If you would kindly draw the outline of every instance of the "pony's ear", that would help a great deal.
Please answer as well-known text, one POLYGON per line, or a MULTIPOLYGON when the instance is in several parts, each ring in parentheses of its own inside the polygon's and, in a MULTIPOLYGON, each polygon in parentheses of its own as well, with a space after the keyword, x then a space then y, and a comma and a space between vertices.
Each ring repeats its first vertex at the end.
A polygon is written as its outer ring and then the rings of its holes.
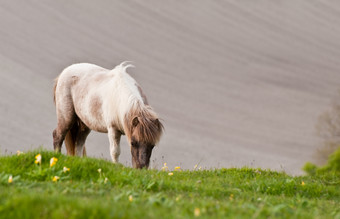
POLYGON ((132 121, 132 126, 135 127, 139 124, 139 120, 138 117, 134 117, 132 121))
POLYGON ((154 125, 155 123, 158 127, 160 123, 160 122, 158 118, 157 117, 154 121, 154 125))

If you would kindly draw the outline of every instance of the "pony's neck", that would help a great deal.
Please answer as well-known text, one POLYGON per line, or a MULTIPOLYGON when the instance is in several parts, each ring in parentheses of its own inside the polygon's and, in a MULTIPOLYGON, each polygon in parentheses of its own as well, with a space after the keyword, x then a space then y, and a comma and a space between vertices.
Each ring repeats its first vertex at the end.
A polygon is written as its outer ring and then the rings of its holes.
POLYGON ((123 93, 127 94, 129 99, 128 100, 131 105, 135 104, 138 100, 141 101, 142 97, 138 89, 137 83, 126 71, 127 67, 132 67, 132 65, 129 65, 123 66, 123 63, 114 68, 112 71, 113 74, 115 79, 120 87, 121 93, 123 93))
MULTIPOLYGON (((117 102, 116 103, 118 108, 117 110, 119 117, 120 122, 124 127, 126 117, 132 112, 136 111, 136 110, 141 108, 144 104, 140 93, 137 86, 137 82, 126 72, 126 67, 130 66, 122 66, 122 64, 117 66, 111 71, 113 83, 112 86, 114 90, 113 92, 115 93, 117 102)), ((126 133, 126 128, 122 127, 125 133, 126 133)))

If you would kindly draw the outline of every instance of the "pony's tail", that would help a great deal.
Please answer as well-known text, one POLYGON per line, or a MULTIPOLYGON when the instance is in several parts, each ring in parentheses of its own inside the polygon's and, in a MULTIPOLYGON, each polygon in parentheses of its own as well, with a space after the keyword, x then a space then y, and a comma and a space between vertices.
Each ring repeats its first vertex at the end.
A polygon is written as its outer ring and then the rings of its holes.
POLYGON ((54 83, 53 94, 53 98, 55 105, 56 103, 56 89, 58 81, 59 75, 56 79, 55 77, 54 83))
MULTIPOLYGON (((78 131, 80 127, 79 126, 78 122, 75 122, 71 129, 68 131, 65 137, 65 143, 67 154, 68 155, 74 156, 75 154, 75 144, 78 131)), ((83 152, 83 156, 86 156, 86 149, 84 145, 83 152)))

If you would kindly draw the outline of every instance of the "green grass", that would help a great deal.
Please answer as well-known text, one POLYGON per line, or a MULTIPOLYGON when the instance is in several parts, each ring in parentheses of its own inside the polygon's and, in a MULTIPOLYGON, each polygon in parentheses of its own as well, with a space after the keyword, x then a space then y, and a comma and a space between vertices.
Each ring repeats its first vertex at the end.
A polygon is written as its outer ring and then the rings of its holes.
POLYGON ((322 176, 326 177, 328 176, 333 177, 331 176, 336 175, 340 176, 340 145, 337 150, 336 150, 331 154, 329 156, 327 162, 324 166, 319 167, 316 165, 312 163, 308 162, 304 165, 303 170, 310 175, 315 176, 322 176))
POLYGON ((293 177, 283 173, 250 168, 180 171, 174 171, 171 177, 167 171, 149 170, 137 170, 119 165, 115 165, 107 161, 89 158, 70 157, 46 151, 34 151, 19 155, 0 157, 0 218, 138 218, 195 218, 195 208, 198 215, 203 218, 292 218, 340 218, 340 178, 338 174, 328 174, 326 178, 322 175, 293 177), (34 164, 36 153, 42 153, 42 165, 34 164), (48 166, 51 157, 58 157, 58 161, 54 167, 48 166), (69 167, 70 171, 65 173, 62 171, 64 166, 69 167), (51 181, 55 175, 61 178, 56 182, 51 181), (13 175, 13 183, 8 183, 9 175, 13 175), (100 174, 97 169, 102 169, 100 174))

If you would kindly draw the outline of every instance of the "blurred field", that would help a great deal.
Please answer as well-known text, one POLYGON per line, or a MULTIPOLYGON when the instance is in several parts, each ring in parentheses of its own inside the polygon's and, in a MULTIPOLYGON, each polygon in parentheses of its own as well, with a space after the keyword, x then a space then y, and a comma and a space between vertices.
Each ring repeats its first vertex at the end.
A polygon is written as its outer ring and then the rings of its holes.
MULTIPOLYGON (((315 133, 316 118, 327 108, 330 101, 340 87, 340 40, 340 3, 333 1, 220 1, 176 1, 167 3, 155 1, 76 1, 4 1, 0 3, 0 147, 2 154, 35 148, 41 145, 52 150, 52 132, 56 125, 52 93, 53 79, 68 65, 80 62, 88 62, 111 68, 125 59, 133 61, 137 67, 129 72, 142 86, 151 104, 164 120, 166 132, 159 146, 153 151, 153 167, 159 168, 165 160, 169 166, 180 165, 184 168, 191 168, 198 163, 206 167, 217 167, 248 166, 284 170, 292 174, 300 174, 302 165, 311 158, 320 142, 315 133)), ((91 133, 87 145, 88 155, 110 159, 107 135, 91 133)), ((124 138, 121 159, 123 164, 130 164, 130 152, 124 138)))

